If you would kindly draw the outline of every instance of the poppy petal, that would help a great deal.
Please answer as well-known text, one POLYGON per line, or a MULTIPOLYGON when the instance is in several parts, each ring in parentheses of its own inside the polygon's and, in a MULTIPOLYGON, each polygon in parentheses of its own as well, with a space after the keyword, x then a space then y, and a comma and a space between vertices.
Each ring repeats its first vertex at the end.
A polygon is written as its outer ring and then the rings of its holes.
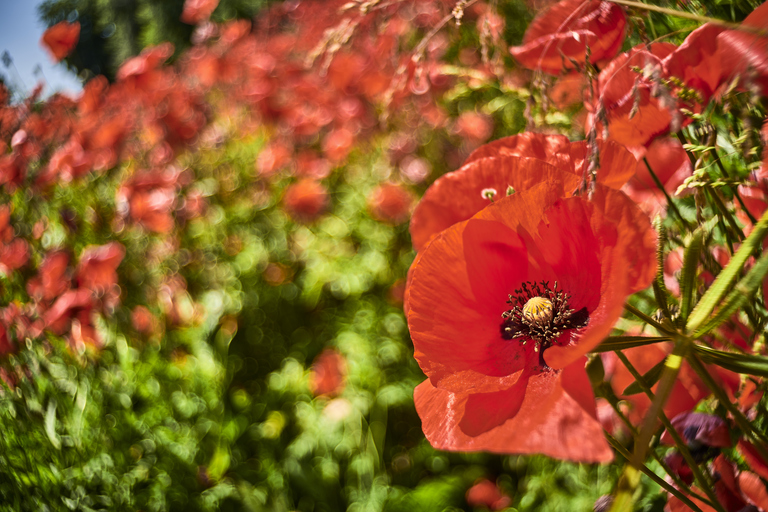
POLYGON ((626 23, 626 16, 622 8, 616 4, 599 0, 564 0, 552 6, 530 24, 524 36, 523 45, 510 48, 510 52, 523 67, 552 74, 558 74, 564 70, 573 69, 576 65, 585 63, 588 48, 592 62, 613 57, 619 49, 624 39, 626 23))
POLYGON ((490 200, 483 196, 483 191, 489 189, 495 190, 494 201, 506 196, 507 188, 511 186, 515 191, 526 190, 543 181, 556 180, 561 183, 563 195, 569 195, 578 185, 578 178, 540 160, 510 156, 479 157, 467 163, 458 170, 447 174, 438 179, 426 192, 414 211, 411 221, 410 230, 413 244, 417 251, 422 249, 430 237, 458 222, 467 219, 490 204, 490 200))
POLYGON ((613 454, 604 437, 599 422, 563 389, 561 372, 552 371, 533 376, 528 380, 525 396, 517 414, 500 425, 476 436, 470 436, 461 430, 459 423, 465 415, 468 394, 452 393, 433 386, 428 380, 416 387, 414 394, 416 409, 422 419, 422 427, 427 438, 436 449, 468 451, 487 451, 495 453, 540 453, 557 458, 585 462, 606 462, 613 459, 613 454))

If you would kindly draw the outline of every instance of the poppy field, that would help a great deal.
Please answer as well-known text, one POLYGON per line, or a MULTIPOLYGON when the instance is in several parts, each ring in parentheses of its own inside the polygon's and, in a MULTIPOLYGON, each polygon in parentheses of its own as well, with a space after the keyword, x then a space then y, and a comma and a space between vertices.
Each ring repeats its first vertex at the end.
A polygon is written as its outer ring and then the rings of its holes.
MULTIPOLYGON (((768 7, 757 0, 640 2, 628 0, 379 0, 270 2, 252 20, 230 16, 226 0, 184 0, 174 18, 192 28, 188 47, 146 42, 107 77, 86 72, 81 95, 45 94, 42 85, 23 99, 0 81, 0 510, 5 511, 549 511, 768 511, 767 353, 768 245, 768 7)), ((85 14, 73 11, 51 24, 40 42, 55 60, 77 69, 85 14)))

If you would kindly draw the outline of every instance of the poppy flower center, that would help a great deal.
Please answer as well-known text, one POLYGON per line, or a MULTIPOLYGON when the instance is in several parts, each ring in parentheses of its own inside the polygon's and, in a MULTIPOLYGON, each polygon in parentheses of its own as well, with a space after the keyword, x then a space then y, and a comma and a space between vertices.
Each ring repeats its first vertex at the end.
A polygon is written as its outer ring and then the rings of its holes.
POLYGON ((539 283, 531 282, 524 282, 519 289, 515 289, 515 295, 510 294, 507 303, 513 307, 502 314, 501 335, 505 340, 521 339, 522 345, 526 345, 529 341, 534 343, 534 352, 539 352, 539 358, 542 369, 547 367, 542 355, 544 350, 557 342, 561 334, 567 330, 581 328, 587 325, 589 317, 586 307, 576 310, 570 308, 569 303, 571 295, 558 288, 557 281, 551 289, 547 280, 539 283))

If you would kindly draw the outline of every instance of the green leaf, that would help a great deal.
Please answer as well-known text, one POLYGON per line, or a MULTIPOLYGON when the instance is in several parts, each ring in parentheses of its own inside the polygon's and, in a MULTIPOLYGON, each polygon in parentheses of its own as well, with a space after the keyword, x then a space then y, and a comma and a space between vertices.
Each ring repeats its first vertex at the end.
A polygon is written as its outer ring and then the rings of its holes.
POLYGON ((700 227, 694 232, 690 242, 684 253, 683 265, 681 273, 680 285, 682 298, 680 314, 683 321, 687 319, 692 309, 695 285, 695 280, 700 258, 704 243, 704 229, 700 227))
POLYGON ((712 318, 702 327, 694 332, 694 338, 698 339, 727 320, 744 304, 750 299, 757 289, 762 283, 765 276, 768 271, 768 253, 762 255, 757 262, 743 279, 741 279, 731 293, 726 297, 721 306, 712 318))
POLYGON ((593 353, 606 352, 625 349, 652 344, 662 342, 673 341, 673 337, 635 336, 612 336, 607 338, 598 346, 592 350, 593 353))
POLYGON ((734 353, 721 351, 700 345, 695 345, 694 350, 697 356, 706 363, 713 364, 737 373, 758 376, 768 377, 768 358, 762 356, 734 353))
POLYGON ((747 260, 759 246, 768 231, 768 209, 763 215, 748 238, 744 241, 739 249, 734 255, 727 266, 720 272, 715 281, 698 303, 691 313, 686 326, 688 331, 697 331, 701 325, 705 322, 733 285, 747 260))
MULTIPOLYGON (((656 365, 643 375, 643 381, 650 389, 660 378, 666 362, 666 358, 656 365)), ((643 392, 641 385, 637 382, 634 382, 627 387, 622 393, 625 397, 643 392)))

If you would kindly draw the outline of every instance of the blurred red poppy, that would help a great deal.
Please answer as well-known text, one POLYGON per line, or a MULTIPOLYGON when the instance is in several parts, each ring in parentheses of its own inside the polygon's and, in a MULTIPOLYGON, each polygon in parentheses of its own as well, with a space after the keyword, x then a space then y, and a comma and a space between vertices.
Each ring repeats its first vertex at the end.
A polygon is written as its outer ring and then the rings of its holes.
POLYGON ((649 144, 642 146, 634 146, 627 148, 637 157, 636 171, 623 190, 650 216, 654 216, 666 208, 666 197, 663 190, 673 196, 679 187, 692 173, 692 165, 687 153, 678 138, 671 136, 663 136, 654 138, 649 144), (664 189, 660 189, 651 175, 651 170, 664 189))
POLYGON ((522 45, 510 48, 512 55, 526 68, 555 74, 584 65, 588 47, 590 52, 590 62, 595 62, 613 57, 621 47, 625 36, 626 16, 622 8, 616 4, 600 0, 563 0, 536 17, 529 26, 524 36, 522 45))
MULTIPOLYGON (((522 191, 548 180, 555 180, 560 184, 562 197, 569 196, 578 188, 589 162, 586 142, 571 142, 567 137, 560 135, 547 135, 528 132, 496 140, 475 150, 460 169, 442 176, 429 188, 418 204, 412 217, 410 228, 414 248, 420 251, 431 237, 459 221, 466 220, 489 204, 507 195, 508 191, 522 191)), ((628 150, 613 142, 598 141, 600 167, 597 172, 597 182, 612 188, 620 188, 634 172, 636 160, 628 150)))
POLYGON ((310 223, 316 220, 325 210, 328 205, 329 199, 327 191, 321 183, 311 179, 302 179, 288 187, 283 198, 283 205, 287 213, 296 221, 306 223, 310 223))
POLYGON ((344 358, 338 351, 331 349, 325 349, 315 360, 312 365, 309 382, 309 387, 314 396, 337 396, 343 389, 345 384, 346 372, 346 363, 344 358))
POLYGON ((414 197, 412 193, 401 185, 393 183, 385 183, 380 185, 372 191, 368 199, 368 206, 372 216, 377 220, 395 225, 400 224, 408 220, 414 201, 414 197))
POLYGON ((220 0, 185 0, 180 20, 185 23, 195 25, 207 20, 216 8, 220 0))
POLYGON ((57 297, 71 287, 71 277, 67 275, 69 260, 69 256, 63 251, 55 251, 46 255, 39 267, 38 276, 29 280, 27 284, 27 288, 28 292, 32 297, 49 301, 57 297))
POLYGON ((87 345, 97 347, 101 346, 101 339, 93 324, 94 304, 91 290, 85 289, 65 291, 43 315, 44 324, 46 329, 58 335, 66 334, 71 344, 77 348, 82 348, 87 345))
POLYGON ((628 147, 645 145, 658 135, 668 132, 675 113, 674 98, 661 96, 658 90, 658 85, 662 72, 662 59, 674 51, 677 47, 670 43, 655 43, 648 46, 640 45, 614 58, 599 74, 597 83, 595 103, 587 106, 594 112, 604 110, 608 125, 608 139, 616 141, 628 147), (633 69, 641 68, 641 74, 633 69))
POLYGON ((63 21, 52 26, 45 31, 41 40, 41 44, 45 47, 56 62, 60 61, 69 55, 78 43, 80 32, 80 26, 79 22, 71 23, 63 21))
POLYGON ((487 479, 483 479, 476 482, 471 488, 467 490, 465 497, 468 505, 475 507, 485 507, 493 511, 497 511, 508 507, 511 503, 511 498, 499 488, 497 484, 487 479))
POLYGON ((179 173, 177 169, 168 168, 163 170, 140 171, 119 188, 117 195, 118 210, 124 215, 129 215, 135 222, 156 233, 169 233, 174 227, 173 209, 176 197, 176 183, 179 173))
POLYGON ((720 85, 722 76, 721 63, 717 36, 724 30, 720 27, 707 23, 690 33, 682 44, 661 61, 665 76, 677 78, 688 87, 695 89, 700 95, 698 103, 707 103, 720 85))
MULTIPOLYGON (((764 95, 768 90, 768 40, 765 36, 739 30, 725 30, 717 36, 717 42, 722 70, 722 79, 727 82, 738 76, 742 79, 742 84, 751 82, 759 85, 764 95)), ((742 21, 743 25, 757 28, 768 29, 768 3, 763 3, 742 21)))
POLYGON ((655 272, 655 237, 648 219, 623 193, 598 184, 590 202, 580 197, 562 197, 562 185, 552 180, 500 199, 467 220, 453 225, 432 239, 414 263, 407 298, 409 303, 408 322, 417 360, 429 379, 415 389, 415 402, 427 438, 437 449, 484 450, 500 453, 543 453, 554 457, 583 461, 605 461, 613 458, 596 417, 595 401, 584 367, 584 355, 602 341, 622 312, 625 297, 650 285, 655 272))
POLYGON ((81 287, 88 288, 96 292, 103 292, 117 284, 118 279, 116 270, 125 255, 125 250, 122 244, 118 242, 111 242, 101 246, 89 246, 81 254, 77 269, 77 277, 78 283, 81 287))

